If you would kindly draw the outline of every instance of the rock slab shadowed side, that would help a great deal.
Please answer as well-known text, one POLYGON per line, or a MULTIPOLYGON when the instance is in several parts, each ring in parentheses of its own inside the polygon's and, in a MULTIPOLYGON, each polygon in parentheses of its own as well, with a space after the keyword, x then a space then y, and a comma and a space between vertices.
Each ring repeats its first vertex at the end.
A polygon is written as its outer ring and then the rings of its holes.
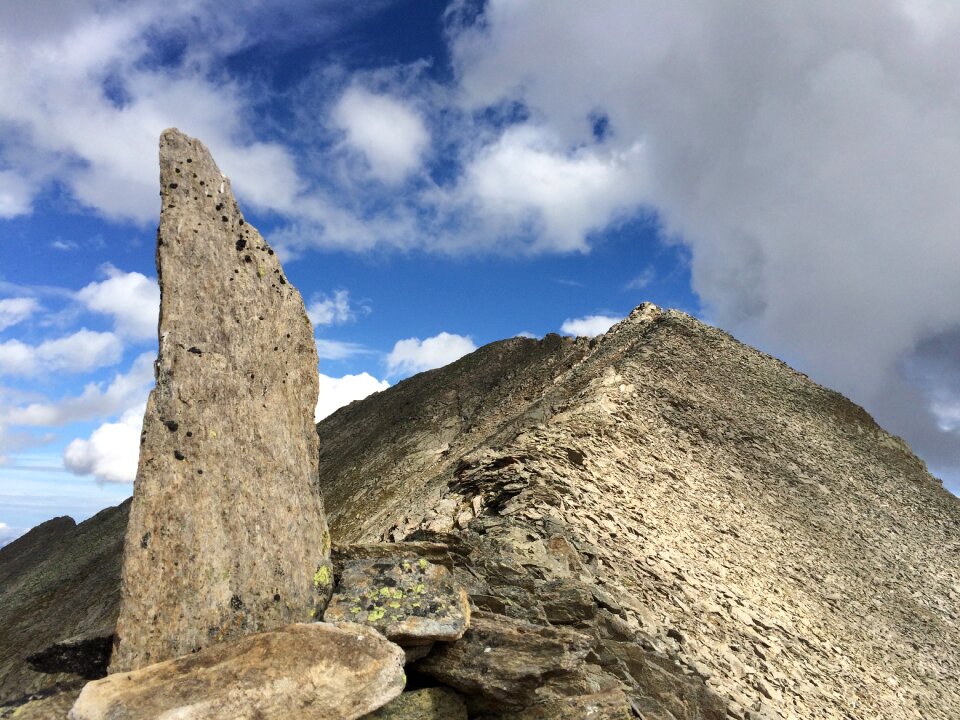
POLYGON ((312 329, 299 294, 286 279, 275 253, 242 217, 229 184, 203 144, 171 128, 160 136, 161 217, 157 241, 157 263, 161 294, 156 385, 146 406, 132 510, 125 539, 120 612, 110 672, 126 671, 189 653, 217 642, 310 619, 325 602, 329 589, 329 536, 317 480, 318 441, 313 422, 318 388, 317 357, 312 329))
POLYGON ((354 720, 384 705, 401 693, 404 686, 403 651, 370 628, 349 624, 339 626, 317 623, 294 625, 207 648, 195 654, 145 667, 129 673, 117 673, 86 685, 69 714, 70 720, 139 720, 143 718, 176 718, 180 720, 354 720))

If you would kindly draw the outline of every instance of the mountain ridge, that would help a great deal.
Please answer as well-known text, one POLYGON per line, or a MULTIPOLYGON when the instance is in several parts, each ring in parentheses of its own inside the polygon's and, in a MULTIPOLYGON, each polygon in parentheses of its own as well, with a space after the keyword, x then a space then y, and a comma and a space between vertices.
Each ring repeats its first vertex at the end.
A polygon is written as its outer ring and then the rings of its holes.
MULTIPOLYGON (((884 432, 863 409, 784 364, 683 313, 644 304, 601 338, 516 338, 492 343, 446 367, 423 373, 337 411, 319 423, 321 484, 334 543, 426 540, 450 546, 457 577, 478 609, 535 624, 596 623, 595 672, 621 678, 636 711, 651 717, 705 717, 718 696, 732 718, 949 718, 960 703, 960 502, 943 488, 902 440, 884 432), (645 660, 630 654, 642 646, 645 660)), ((59 631, 70 636, 78 620, 66 618, 59 631)))

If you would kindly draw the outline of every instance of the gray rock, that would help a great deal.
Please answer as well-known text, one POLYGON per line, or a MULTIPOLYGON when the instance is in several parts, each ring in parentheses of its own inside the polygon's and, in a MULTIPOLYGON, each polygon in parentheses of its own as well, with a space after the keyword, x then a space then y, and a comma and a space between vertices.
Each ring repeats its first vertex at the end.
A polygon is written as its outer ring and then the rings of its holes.
POLYGON ((403 693, 383 707, 367 716, 363 720, 467 720, 467 709, 462 698, 455 692, 447 688, 435 687, 403 693))
POLYGON ((581 623, 591 620, 596 614, 596 608, 590 588, 579 582, 567 579, 553 580, 545 584, 539 590, 541 603, 548 621, 553 624, 572 624, 581 623))
POLYGON ((596 693, 552 700, 529 707, 511 714, 511 720, 603 720, 630 720, 634 717, 628 698, 621 690, 614 688, 596 693))
MULTIPOLYGON (((451 641, 462 637, 470 622, 470 605, 465 590, 454 583, 452 574, 446 567, 434 564, 422 558, 383 558, 349 561, 340 571, 339 581, 323 618, 328 622, 355 622, 373 626, 391 640, 405 647, 431 644, 436 641, 451 641)), ((384 544, 384 551, 389 551, 390 544, 384 544)))
POLYGON ((432 542, 394 542, 390 543, 374 543, 339 545, 335 544, 331 550, 331 559, 337 572, 351 561, 366 560, 377 560, 387 558, 416 561, 421 559, 452 569, 453 565, 449 546, 442 543, 432 542))
POLYGON ((280 629, 210 646, 196 653, 129 672, 116 673, 86 685, 69 714, 70 720, 135 720, 164 717, 185 720, 352 720, 379 708, 401 693, 405 682, 402 650, 368 627, 349 624, 337 626, 321 623, 290 625, 280 629))
POLYGON ((591 644, 591 638, 569 629, 544 627, 488 613, 474 613, 469 630, 461 639, 455 642, 437 646, 429 656, 414 666, 417 670, 450 686, 486 707, 516 708, 536 703, 535 692, 549 680, 558 676, 574 674, 582 665, 591 644))
POLYGON ((162 210, 158 237, 157 262, 161 293, 157 379, 145 412, 138 471, 124 552, 121 605, 111 672, 125 671, 198 650, 213 643, 309 619, 324 604, 330 588, 329 539, 317 477, 318 438, 313 423, 318 384, 316 347, 301 297, 286 278, 274 252, 242 216, 229 186, 204 145, 174 129, 161 135, 160 148, 162 210))

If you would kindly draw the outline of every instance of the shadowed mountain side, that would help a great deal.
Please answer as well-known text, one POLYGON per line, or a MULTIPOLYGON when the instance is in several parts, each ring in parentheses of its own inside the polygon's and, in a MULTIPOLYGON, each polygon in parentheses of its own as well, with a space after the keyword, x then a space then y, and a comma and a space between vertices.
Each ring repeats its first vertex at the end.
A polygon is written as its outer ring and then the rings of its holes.
POLYGON ((540 341, 519 337, 491 343, 445 367, 418 374, 386 390, 336 411, 317 426, 321 437, 319 473, 332 535, 341 543, 382 535, 384 526, 395 521, 397 510, 444 490, 452 467, 469 451, 514 435, 517 429, 546 418, 551 413, 538 402, 555 379, 588 354, 590 342, 585 339, 574 340, 552 334, 540 341))
POLYGON ((55 518, 35 528, 0 551, 0 703, 29 693, 45 689, 57 683, 84 682, 78 674, 41 674, 31 669, 24 658, 61 641, 80 636, 93 638, 111 636, 117 619, 123 534, 127 524, 130 502, 107 509, 78 525, 69 517, 55 518))
POLYGON ((527 529, 529 538, 543 537, 546 524, 571 531, 581 556, 595 563, 597 582, 636 602, 635 619, 733 703, 734 716, 763 711, 803 717, 951 718, 960 701, 960 505, 900 440, 884 432, 862 409, 783 364, 681 313, 642 306, 598 341, 512 340, 489 346, 441 370, 420 375, 332 415, 318 425, 322 440, 320 476, 329 503, 334 542, 466 534, 475 527, 488 535, 500 517, 527 529))

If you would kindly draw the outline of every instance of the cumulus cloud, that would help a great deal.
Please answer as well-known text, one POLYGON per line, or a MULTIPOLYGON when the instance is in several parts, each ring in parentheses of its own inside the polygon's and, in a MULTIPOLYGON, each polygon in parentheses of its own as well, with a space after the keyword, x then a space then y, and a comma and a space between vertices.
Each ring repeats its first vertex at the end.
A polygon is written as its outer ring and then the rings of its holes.
POLYGON ((68 336, 43 342, 38 345, 30 345, 14 339, 0 343, 0 375, 34 376, 56 371, 72 373, 80 373, 115 364, 122 358, 123 342, 112 332, 94 332, 84 328, 68 336))
POLYGON ((99 427, 86 439, 79 438, 72 441, 64 451, 63 458, 64 466, 71 472, 78 475, 93 475, 98 481, 114 483, 132 482, 135 478, 139 454, 139 442, 145 405, 126 411, 118 422, 105 423, 99 427))
POLYGON ((103 281, 90 283, 77 293, 77 298, 87 309, 112 316, 114 320, 116 332, 122 336, 134 339, 148 339, 156 337, 160 300, 160 292, 156 281, 136 272, 124 272, 108 264, 103 269, 109 278, 103 281))
POLYGON ((314 326, 342 324, 353 320, 356 314, 356 309, 351 306, 348 290, 338 290, 329 296, 321 296, 312 300, 307 307, 307 313, 314 326))
POLYGON ((563 322, 561 326, 561 333, 569 335, 592 337, 603 334, 623 318, 614 317, 603 315, 592 315, 574 319, 568 319, 563 322))
POLYGON ((27 214, 31 211, 31 200, 35 190, 30 181, 11 171, 0 171, 0 218, 7 219, 27 214))
MULTIPOLYGON (((207 72, 215 56, 242 47, 248 40, 237 19, 219 16, 214 27, 208 2, 155 4, 138 0, 108 3, 97 13, 91 3, 62 3, 51 13, 47 4, 34 4, 36 12, 22 4, 4 5, 0 11, 0 64, 6 69, 0 81, 0 123, 9 129, 0 145, 0 161, 6 166, 0 178, 0 218, 29 212, 35 192, 56 179, 81 203, 108 217, 146 222, 154 220, 157 212, 155 152, 159 132, 172 124, 205 139, 243 199, 265 209, 289 209, 300 187, 291 153, 275 143, 251 142, 245 122, 247 101, 236 84, 213 81, 207 72), (171 67, 157 62, 157 51, 173 37, 184 49, 182 58, 171 67)), ((250 16, 243 9, 257 3, 238 3, 237 17, 250 16)))
POLYGON ((368 373, 364 372, 357 374, 336 378, 319 373, 319 395, 314 418, 318 422, 340 408, 356 400, 362 399, 372 394, 389 388, 390 384, 385 380, 378 380, 368 373))
POLYGON ((19 323, 28 318, 39 309, 39 304, 34 298, 24 297, 10 298, 0 300, 0 331, 19 323))
POLYGON ((471 337, 443 332, 425 339, 411 338, 397 341, 387 358, 388 376, 411 374, 444 366, 477 349, 471 337))
MULTIPOLYGON (((866 15, 859 6, 826 2, 721 4, 704 0, 664 3, 521 3, 493 0, 485 4, 481 22, 452 28, 453 57, 464 105, 471 111, 511 103, 522 105, 539 130, 556 138, 552 156, 561 158, 558 148, 602 146, 607 153, 627 153, 638 146, 634 203, 657 210, 667 237, 690 248, 692 283, 712 321, 775 353, 789 357, 817 379, 846 392, 907 439, 934 464, 960 471, 960 444, 935 426, 931 392, 904 377, 902 367, 924 361, 924 340, 960 325, 960 244, 955 241, 960 219, 960 87, 953 81, 960 63, 960 15, 951 4, 877 2, 866 15), (598 141, 595 131, 598 116, 607 128, 598 141)), ((938 409, 955 407, 960 391, 956 385, 936 400, 938 409)))
POLYGON ((73 422, 114 415, 134 405, 143 405, 154 382, 153 365, 155 353, 147 352, 138 356, 127 373, 117 373, 105 389, 102 383, 89 383, 80 396, 70 397, 54 403, 32 403, 8 409, 0 413, 0 421, 12 425, 35 426, 55 426, 73 422))
POLYGON ((423 155, 429 146, 430 137, 423 120, 419 114, 400 99, 382 94, 376 94, 358 86, 350 86, 331 111, 331 118, 337 127, 344 131, 348 147, 362 154, 368 164, 369 172, 375 177, 387 183, 396 183, 401 181, 420 166, 423 155))
POLYGON ((571 147, 542 126, 527 124, 506 130, 498 140, 482 148, 468 163, 456 191, 462 203, 475 203, 486 227, 494 225, 499 235, 530 234, 533 238, 528 250, 564 252, 588 250, 587 236, 590 232, 604 228, 627 210, 636 210, 645 190, 643 149, 639 143, 621 150, 611 150, 595 147, 571 147))

